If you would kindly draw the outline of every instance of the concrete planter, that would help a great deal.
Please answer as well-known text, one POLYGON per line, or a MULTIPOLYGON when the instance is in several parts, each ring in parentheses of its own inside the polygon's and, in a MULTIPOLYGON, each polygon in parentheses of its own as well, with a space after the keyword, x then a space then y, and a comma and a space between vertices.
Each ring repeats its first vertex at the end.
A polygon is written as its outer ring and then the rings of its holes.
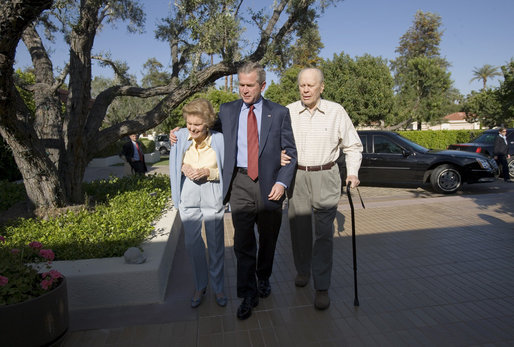
POLYGON ((155 226, 155 232, 142 246, 146 261, 141 264, 126 264, 123 257, 79 260, 75 261, 53 261, 53 268, 65 275, 68 281, 68 296, 70 310, 154 303, 163 302, 169 276, 179 236, 182 229, 182 225, 176 209, 171 209, 165 213, 155 226))

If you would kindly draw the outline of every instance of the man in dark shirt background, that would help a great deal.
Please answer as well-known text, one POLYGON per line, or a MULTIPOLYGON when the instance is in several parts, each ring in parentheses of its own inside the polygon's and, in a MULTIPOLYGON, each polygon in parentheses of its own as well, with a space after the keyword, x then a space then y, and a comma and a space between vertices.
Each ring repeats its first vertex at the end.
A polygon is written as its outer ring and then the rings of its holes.
POLYGON ((147 171, 147 169, 144 158, 143 149, 141 142, 137 141, 139 135, 135 134, 129 134, 130 141, 124 144, 122 150, 122 154, 126 159, 132 168, 133 172, 137 174, 145 174, 147 171))
POLYGON ((508 139, 506 138, 507 132, 506 128, 499 128, 499 136, 495 139, 495 143, 493 152, 494 158, 497 162, 502 168, 502 176, 505 182, 512 182, 510 179, 508 163, 508 159, 510 159, 508 139))

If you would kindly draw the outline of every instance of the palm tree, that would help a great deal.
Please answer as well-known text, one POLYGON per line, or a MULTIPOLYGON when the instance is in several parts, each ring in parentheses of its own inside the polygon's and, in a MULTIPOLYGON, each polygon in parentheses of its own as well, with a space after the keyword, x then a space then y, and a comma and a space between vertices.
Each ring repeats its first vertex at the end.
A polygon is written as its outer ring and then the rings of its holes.
POLYGON ((489 78, 493 78, 497 76, 501 76, 501 74, 498 70, 498 67, 493 66, 489 64, 486 64, 480 68, 474 68, 473 73, 474 77, 470 80, 470 83, 475 80, 482 80, 483 82, 483 88, 485 91, 486 87, 487 79, 489 78))

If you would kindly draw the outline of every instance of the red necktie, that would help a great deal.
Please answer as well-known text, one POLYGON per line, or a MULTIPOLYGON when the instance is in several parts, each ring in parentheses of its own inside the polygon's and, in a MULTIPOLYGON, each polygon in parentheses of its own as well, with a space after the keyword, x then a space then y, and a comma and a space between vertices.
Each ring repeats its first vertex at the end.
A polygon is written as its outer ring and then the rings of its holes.
POLYGON ((140 160, 139 158, 140 161, 144 162, 144 156, 137 142, 135 142, 136 146, 139 156, 140 160))
POLYGON ((255 105, 251 105, 248 115, 247 126, 247 132, 248 162, 248 175, 251 179, 255 181, 258 176, 258 161, 259 145, 257 124, 256 117, 253 111, 255 105))

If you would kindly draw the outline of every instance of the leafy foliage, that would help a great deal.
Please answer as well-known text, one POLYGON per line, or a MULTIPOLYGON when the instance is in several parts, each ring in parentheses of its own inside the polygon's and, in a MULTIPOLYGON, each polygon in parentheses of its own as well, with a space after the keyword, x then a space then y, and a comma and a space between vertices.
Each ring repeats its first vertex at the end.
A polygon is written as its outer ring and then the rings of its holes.
POLYGON ((10 208, 10 207, 18 202, 25 200, 27 198, 24 185, 19 183, 11 182, 4 180, 0 180, 0 196, 2 197, 0 200, 0 211, 6 210, 10 208))
POLYGON ((266 98, 272 101, 285 106, 293 102, 297 101, 300 97, 299 93, 297 76, 301 69, 301 66, 295 65, 290 68, 284 71, 281 75, 280 82, 277 84, 273 82, 268 86, 264 94, 266 98))
POLYGON ((214 88, 210 88, 206 91, 197 93, 188 98, 178 106, 178 107, 171 111, 170 117, 160 125, 155 128, 159 133, 169 133, 170 130, 176 127, 185 127, 185 121, 182 115, 182 110, 185 105, 191 101, 197 98, 204 98, 210 101, 213 106, 215 112, 218 113, 220 105, 224 103, 236 100, 239 98, 238 94, 214 88))
POLYGON ((6 237, 6 247, 19 247, 35 240, 43 243, 54 250, 57 260, 68 260, 122 256, 128 247, 138 247, 153 231, 153 222, 160 216, 170 197, 169 178, 165 175, 145 176, 141 177, 135 175, 122 178, 112 178, 108 180, 100 180, 85 185, 85 191, 89 200, 97 203, 93 211, 83 208, 75 212, 69 211, 54 218, 45 219, 19 219, 14 223, 0 229, 0 234, 6 237))
POLYGON ((0 306, 20 303, 42 295, 55 288, 62 282, 62 274, 55 270, 39 273, 42 268, 51 269, 50 263, 54 258, 53 250, 48 249, 42 249, 43 245, 38 242, 31 242, 21 247, 13 248, 9 248, 9 244, 3 236, 0 236, 0 306), (30 265, 30 263, 37 264, 37 267, 30 265))
POLYGON ((502 120, 500 124, 514 126, 514 58, 509 63, 501 67, 502 72, 504 77, 504 81, 500 83, 499 91, 501 104, 502 104, 502 120))
POLYGON ((493 78, 497 76, 501 76, 501 74, 498 70, 498 67, 493 66, 489 64, 485 64, 480 68, 474 68, 473 73, 474 77, 470 81, 481 80, 483 83, 483 89, 485 90, 486 88, 487 80, 491 78, 493 78))
POLYGON ((1 31, 17 42, 6 40, 0 42, 0 50, 7 56, 0 63, 5 74, 0 74, 4 116, 0 117, 0 125, 10 131, 6 137, 21 170, 29 199, 38 207, 49 206, 58 207, 82 202, 81 179, 88 161, 95 154, 129 133, 142 133, 157 126, 170 116, 173 110, 193 94, 203 91, 221 77, 233 75, 245 61, 259 62, 269 66, 274 63, 271 58, 280 58, 297 34, 314 23, 320 12, 338 0, 279 1, 256 12, 247 11, 249 6, 238 0, 177 0, 170 4, 170 16, 164 19, 155 36, 168 42, 171 53, 169 73, 161 71, 155 61, 150 62, 148 79, 142 82, 150 87, 139 87, 133 77, 128 75, 128 65, 109 53, 93 54, 95 38, 105 25, 114 25, 124 20, 130 32, 142 32, 145 19, 142 2, 135 0, 113 0, 91 1, 62 0, 39 2, 21 0, 14 2, 2 2, 1 16, 6 24, 1 31), (32 59, 36 84, 34 90, 35 116, 33 121, 27 106, 22 104, 12 81, 12 66, 19 39, 23 41, 32 59), (92 93, 92 59, 113 68, 116 78, 114 83, 92 93), (69 59, 60 69, 51 58, 52 41, 55 37, 61 39, 69 46, 69 59), (140 98, 154 101, 148 108, 142 104, 128 98, 140 98), (257 28, 249 35, 242 36, 246 24, 257 28), (51 42, 43 44, 41 29, 45 29, 51 42), (105 122, 107 113, 116 117, 105 122), (60 91, 67 80, 66 92, 60 91), (62 111, 63 100, 68 107, 62 111), (28 133, 32 141, 25 141, 28 133), (152 84, 162 79, 158 86, 152 84))
POLYGON ((473 91, 467 96, 466 101, 463 107, 463 110, 466 114, 467 119, 474 121, 479 120, 483 126, 489 127, 493 127, 496 125, 501 123, 502 109, 497 90, 486 89, 479 92, 473 91))
POLYGON ((438 131, 429 130, 425 131, 397 131, 397 133, 408 139, 409 139, 429 149, 446 149, 451 144, 469 142, 480 135, 484 130, 436 130, 438 131))
POLYGON ((500 83, 499 88, 487 89, 483 89, 479 92, 472 91, 467 97, 463 109, 469 119, 474 121, 479 120, 483 126, 489 127, 500 126, 512 126, 514 123, 514 58, 509 63, 501 67, 504 78, 500 83))
POLYGON ((398 116, 396 123, 417 121, 422 122, 436 122, 452 110, 452 106, 458 97, 453 89, 450 74, 447 70, 449 63, 440 56, 439 50, 442 34, 440 27, 442 23, 439 15, 428 12, 418 11, 415 16, 413 24, 401 38, 399 47, 395 51, 400 55, 391 62, 391 68, 394 74, 395 86, 397 93, 397 104, 398 116))
POLYGON ((325 60, 321 66, 325 76, 325 90, 323 94, 324 98, 334 101, 343 105, 355 124, 368 124, 377 123, 394 113, 393 80, 386 61, 379 57, 374 57, 367 55, 353 59, 348 55, 342 53, 334 56, 332 60, 325 60))
POLYGON ((425 57, 431 59, 435 59, 440 66, 445 67, 449 65, 444 59, 440 57, 439 46, 442 38, 443 32, 439 29, 442 23, 440 15, 429 12, 425 12, 418 10, 415 15, 413 24, 408 30, 400 39, 399 45, 395 50, 399 55, 396 59, 391 62, 392 70, 397 73, 401 73, 408 68, 408 61, 417 57, 425 57))
POLYGON ((450 75, 436 60, 424 57, 416 57, 408 61, 408 69, 401 75, 402 85, 398 97, 400 107, 404 112, 405 118, 408 117, 419 122, 431 122, 438 121, 447 114, 453 101, 449 98, 452 86, 450 75))

